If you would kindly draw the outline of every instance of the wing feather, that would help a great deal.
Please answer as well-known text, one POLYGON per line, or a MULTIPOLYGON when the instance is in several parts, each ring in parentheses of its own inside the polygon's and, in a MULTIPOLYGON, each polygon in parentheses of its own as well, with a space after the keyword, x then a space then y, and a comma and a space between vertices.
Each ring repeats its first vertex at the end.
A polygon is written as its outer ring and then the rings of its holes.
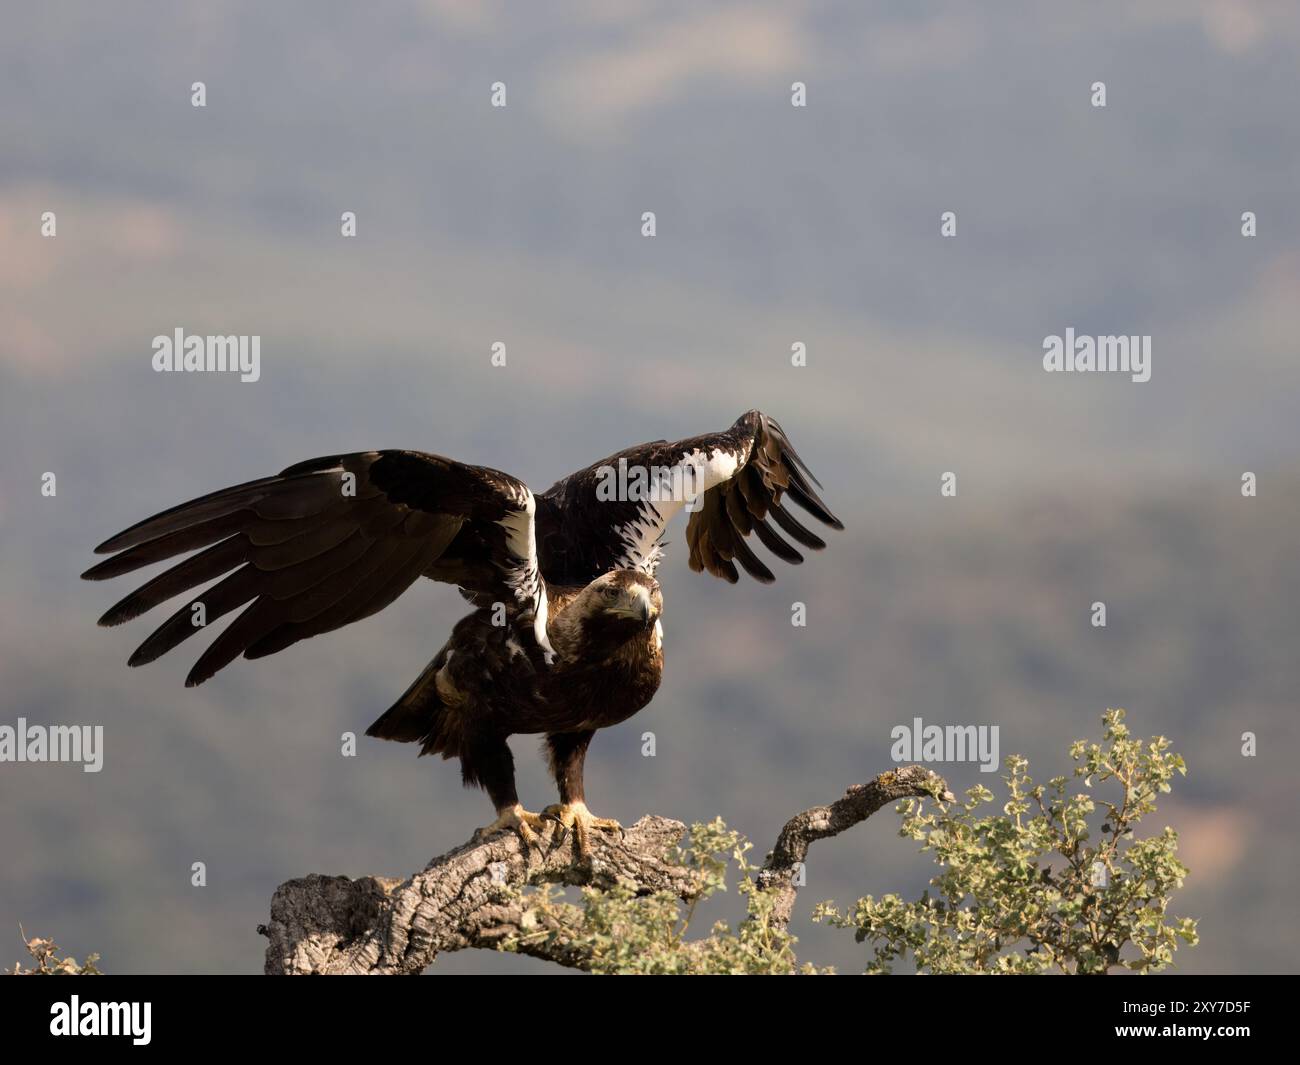
POLYGON ((804 527, 781 506, 774 502, 769 509, 770 514, 781 528, 785 532, 801 544, 813 550, 823 550, 826 545, 822 539, 804 527))
POLYGON ((544 629, 535 625, 546 592, 536 557, 533 521, 535 501, 526 485, 505 473, 415 451, 377 451, 327 457, 294 464, 277 475, 219 490, 141 521, 99 545, 96 552, 113 554, 84 573, 85 579, 102 580, 192 552, 110 608, 99 623, 116 626, 198 586, 215 581, 159 626, 130 657, 131 666, 151 662, 225 614, 244 608, 201 655, 186 683, 199 684, 239 656, 262 657, 303 639, 361 620, 390 604, 423 574, 459 584, 467 596, 506 602, 512 621, 533 629, 535 639, 548 651, 544 629), (197 605, 203 605, 204 625, 193 624, 197 605))
MULTIPOLYGON (((774 581, 774 574, 752 549, 751 535, 782 562, 800 564, 804 556, 784 538, 816 551, 826 543, 792 516, 784 504, 792 503, 829 528, 844 528, 817 493, 821 486, 776 420, 758 411, 749 411, 724 432, 674 442, 657 441, 626 450, 561 481, 539 498, 538 524, 544 570, 557 581, 582 584, 613 568, 638 568, 653 573, 660 562, 666 525, 682 508, 690 511, 686 531, 690 567, 734 583, 740 578, 737 565, 757 581, 774 581), (606 490, 611 472, 625 469, 643 471, 650 484, 655 482, 654 470, 702 475, 702 495, 688 501, 687 496, 610 499, 606 490)), ((701 487, 699 477, 680 480, 701 487)))

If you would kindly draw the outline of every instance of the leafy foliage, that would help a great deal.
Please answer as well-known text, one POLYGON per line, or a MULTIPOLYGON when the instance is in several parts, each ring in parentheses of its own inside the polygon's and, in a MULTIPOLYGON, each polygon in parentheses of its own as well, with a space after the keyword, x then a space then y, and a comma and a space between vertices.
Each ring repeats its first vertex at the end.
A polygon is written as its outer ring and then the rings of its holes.
POLYGON ((1196 945, 1196 922, 1188 918, 1167 918, 1171 892, 1181 887, 1188 871, 1177 858, 1177 834, 1168 826, 1152 837, 1136 838, 1135 824, 1156 810, 1156 795, 1169 792, 1174 774, 1185 774, 1185 765, 1163 736, 1144 741, 1131 738, 1121 709, 1104 714, 1104 743, 1075 742, 1069 751, 1084 790, 1074 792, 1065 776, 1035 785, 1023 756, 1007 758, 1004 781, 1009 795, 999 814, 979 816, 979 808, 994 801, 993 793, 980 785, 968 790, 965 804, 938 803, 932 813, 917 799, 901 803, 902 834, 920 842, 942 868, 921 900, 909 904, 895 895, 862 898, 847 914, 824 902, 814 916, 855 930, 857 939, 876 946, 869 972, 888 972, 893 961, 911 953, 919 971, 935 973, 1103 973, 1114 967, 1153 972, 1170 964, 1179 940, 1196 945), (1112 801, 1098 794, 1104 784, 1119 792, 1112 801))

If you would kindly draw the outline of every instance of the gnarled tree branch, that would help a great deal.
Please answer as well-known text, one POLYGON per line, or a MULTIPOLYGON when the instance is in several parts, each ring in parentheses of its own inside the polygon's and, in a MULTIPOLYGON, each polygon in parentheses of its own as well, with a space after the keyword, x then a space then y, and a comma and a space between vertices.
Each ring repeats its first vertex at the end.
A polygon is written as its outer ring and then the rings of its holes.
MULTIPOLYGON (((534 907, 517 889, 538 884, 589 885, 604 889, 622 883, 640 894, 668 891, 689 902, 703 887, 697 870, 672 862, 671 853, 687 829, 681 822, 653 815, 641 818, 620 841, 602 832, 593 833, 591 863, 576 862, 571 839, 526 850, 515 832, 474 839, 432 860, 424 870, 404 880, 369 876, 356 879, 315 874, 283 883, 273 895, 270 922, 258 930, 269 938, 264 969, 268 975, 343 974, 395 975, 420 973, 442 952, 473 948, 495 948, 509 940, 517 951, 573 968, 588 969, 590 961, 578 939, 581 911, 571 906, 534 907)), ((838 835, 887 804, 907 796, 946 795, 947 785, 929 770, 915 765, 882 774, 868 783, 852 786, 840 800, 796 814, 785 826, 758 877, 759 886, 779 891, 775 919, 784 926, 790 919, 797 890, 795 874, 813 841, 838 835)))
POLYGON ((882 773, 870 782, 849 787, 844 796, 828 806, 814 807, 795 816, 786 823, 757 878, 759 888, 779 890, 772 919, 784 927, 789 923, 798 887, 797 869, 805 862, 812 842, 838 835, 869 817, 886 804, 905 798, 929 795, 952 801, 953 797, 944 780, 920 765, 911 765, 898 770, 882 773))

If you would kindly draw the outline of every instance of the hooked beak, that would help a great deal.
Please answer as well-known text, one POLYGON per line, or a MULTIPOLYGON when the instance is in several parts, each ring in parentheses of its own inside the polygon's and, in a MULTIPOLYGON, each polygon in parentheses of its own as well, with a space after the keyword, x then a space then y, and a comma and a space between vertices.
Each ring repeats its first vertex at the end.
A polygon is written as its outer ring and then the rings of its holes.
POLYGON ((643 589, 629 601, 626 599, 610 612, 618 616, 636 620, 646 629, 652 627, 657 617, 655 610, 649 595, 643 589))

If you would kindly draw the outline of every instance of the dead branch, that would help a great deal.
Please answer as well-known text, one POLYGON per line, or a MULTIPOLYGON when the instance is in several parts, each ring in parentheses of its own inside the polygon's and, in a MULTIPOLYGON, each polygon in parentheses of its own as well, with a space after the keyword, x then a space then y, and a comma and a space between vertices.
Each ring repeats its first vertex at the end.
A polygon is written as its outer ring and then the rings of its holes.
POLYGON ((812 842, 838 835, 869 817, 885 805, 907 797, 936 796, 952 802, 953 797, 944 780, 920 765, 910 765, 899 770, 883 773, 868 783, 851 786, 842 797, 830 805, 811 808, 789 819, 756 879, 760 888, 779 890, 772 918, 782 926, 788 926, 798 888, 798 870, 805 862, 812 842))
MULTIPOLYGON (((581 910, 571 906, 535 907, 517 889, 539 884, 588 885, 605 889, 620 883, 643 895, 666 890, 687 901, 698 896, 701 886, 697 871, 671 861, 672 851, 686 833, 685 824, 653 814, 637 821, 621 840, 602 832, 593 833, 591 863, 577 863, 570 839, 526 851, 515 832, 472 840, 432 860, 424 870, 406 879, 313 875, 285 882, 273 894, 270 922, 257 930, 268 938, 264 970, 268 975, 344 974, 417 975, 441 953, 470 948, 496 949, 502 942, 513 941, 517 950, 570 968, 585 969, 590 963, 577 939, 581 910)), ((786 824, 758 877, 760 886, 779 890, 776 917, 782 925, 790 919, 797 890, 797 872, 813 841, 838 835, 889 803, 908 796, 945 795, 948 786, 931 771, 915 765, 884 773, 868 783, 851 787, 839 801, 799 813, 786 824)))

